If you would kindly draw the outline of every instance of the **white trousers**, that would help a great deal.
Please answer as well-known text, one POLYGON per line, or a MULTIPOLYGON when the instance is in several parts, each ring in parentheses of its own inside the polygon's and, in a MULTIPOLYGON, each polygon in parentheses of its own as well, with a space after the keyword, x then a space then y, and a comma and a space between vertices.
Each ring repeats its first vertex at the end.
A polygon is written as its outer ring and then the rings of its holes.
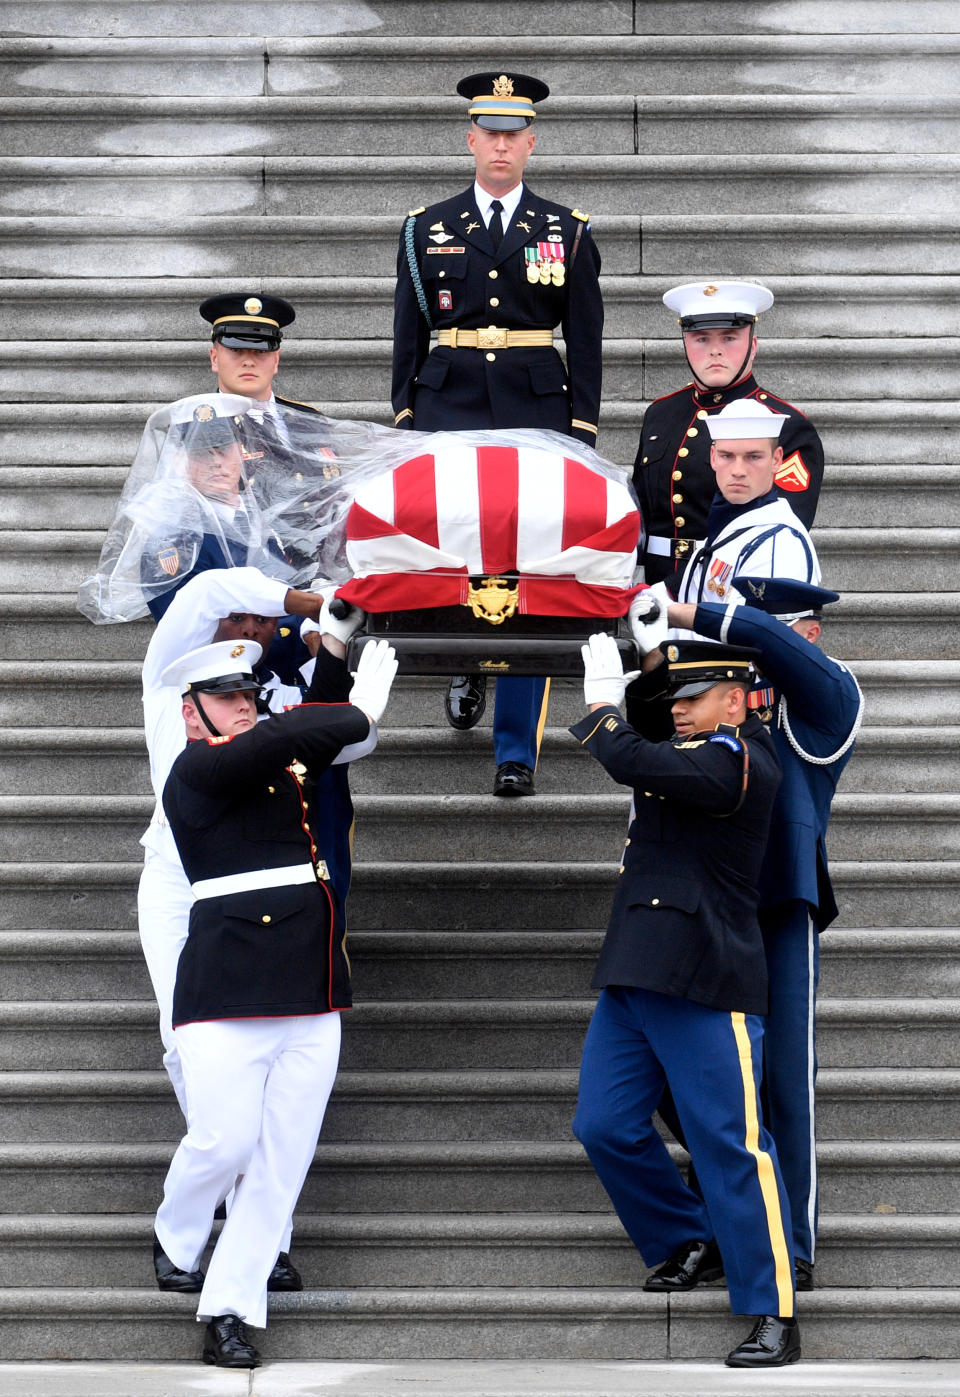
POLYGON ((238 1179, 233 1201, 209 1265, 198 1308, 199 1320, 231 1312, 255 1327, 266 1326, 267 1283, 312 1159, 339 1061, 341 1017, 336 1012, 319 1015, 250 1020, 225 1020, 188 1024, 175 1030, 188 1100, 188 1130, 173 1159, 165 1181, 164 1198, 156 1218, 156 1233, 163 1249, 178 1268, 196 1270, 211 1230, 215 1208, 238 1179))
POLYGON ((145 860, 138 887, 138 923, 143 952, 159 1009, 161 1038, 165 1049, 163 1062, 183 1113, 187 1117, 187 1104, 180 1058, 172 1025, 172 1005, 179 957, 188 935, 189 919, 194 897, 170 836, 173 858, 150 848, 145 849, 145 860))

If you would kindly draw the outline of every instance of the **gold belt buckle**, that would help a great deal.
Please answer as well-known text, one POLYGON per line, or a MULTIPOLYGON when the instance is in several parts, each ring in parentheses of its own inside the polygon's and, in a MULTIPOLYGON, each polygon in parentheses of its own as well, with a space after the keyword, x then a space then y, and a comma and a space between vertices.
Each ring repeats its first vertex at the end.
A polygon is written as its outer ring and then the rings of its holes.
POLYGON ((507 329, 491 325, 477 330, 477 348, 482 349, 505 349, 507 345, 507 329))

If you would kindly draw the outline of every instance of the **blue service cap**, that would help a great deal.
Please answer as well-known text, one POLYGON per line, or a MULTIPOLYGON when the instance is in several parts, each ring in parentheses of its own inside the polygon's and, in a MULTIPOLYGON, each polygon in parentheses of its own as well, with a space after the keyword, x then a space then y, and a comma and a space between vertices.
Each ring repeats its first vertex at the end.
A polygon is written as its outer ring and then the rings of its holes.
POLYGON ((819 616, 824 606, 839 600, 839 593, 823 587, 790 578, 749 577, 741 575, 734 578, 732 584, 742 595, 746 604, 785 620, 795 620, 805 616, 819 616))

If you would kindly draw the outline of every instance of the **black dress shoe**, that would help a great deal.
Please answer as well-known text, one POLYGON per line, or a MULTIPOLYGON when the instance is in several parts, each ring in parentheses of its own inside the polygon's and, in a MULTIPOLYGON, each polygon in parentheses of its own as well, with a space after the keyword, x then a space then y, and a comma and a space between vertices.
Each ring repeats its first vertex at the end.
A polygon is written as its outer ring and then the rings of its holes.
POLYGON ((165 1253, 156 1235, 153 1237, 153 1258, 156 1280, 160 1290, 184 1293, 197 1293, 202 1290, 206 1275, 200 1270, 189 1272, 178 1268, 165 1253))
POLYGON ((716 1242, 697 1240, 686 1243, 677 1250, 672 1257, 647 1277, 643 1287, 644 1291, 661 1292, 688 1291, 702 1283, 720 1279, 724 1273, 723 1262, 716 1242))
POLYGON ((807 1292, 814 1290, 814 1263, 800 1258, 795 1258, 794 1268, 795 1282, 795 1290, 807 1292))
POLYGON ((498 765, 493 790, 494 796, 507 797, 532 796, 535 792, 532 770, 524 764, 513 762, 505 762, 498 765))
POLYGON ((249 1341, 243 1323, 236 1315, 226 1314, 212 1318, 206 1327, 202 1357, 204 1363, 229 1368, 252 1368, 260 1366, 260 1355, 249 1341))
POLYGON ((799 1330, 796 1318, 784 1318, 776 1316, 765 1315, 758 1317, 752 1330, 745 1340, 728 1355, 725 1361, 727 1366, 741 1368, 783 1366, 797 1362, 801 1356, 799 1330))
POLYGON ((300 1291, 304 1288, 301 1275, 292 1263, 288 1253, 280 1252, 267 1281, 267 1292, 300 1291))
POLYGON ((485 711, 486 701, 486 676, 455 676, 451 681, 444 702, 445 711, 449 724, 456 729, 462 731, 469 730, 477 724, 485 711))

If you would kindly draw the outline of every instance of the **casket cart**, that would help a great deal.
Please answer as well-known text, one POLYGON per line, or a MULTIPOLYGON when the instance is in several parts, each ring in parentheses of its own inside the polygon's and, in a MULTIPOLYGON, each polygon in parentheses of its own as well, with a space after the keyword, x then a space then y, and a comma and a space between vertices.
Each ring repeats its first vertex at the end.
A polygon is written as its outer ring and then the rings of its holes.
POLYGON ((337 589, 337 597, 367 611, 366 628, 352 641, 347 662, 352 666, 366 637, 387 638, 396 649, 401 673, 448 676, 454 674, 582 676, 581 644, 598 629, 616 636, 626 670, 638 666, 638 650, 621 621, 639 587, 633 582, 642 524, 638 508, 624 471, 559 434, 540 432, 435 434, 418 440, 429 447, 356 489, 346 520, 346 558, 353 578, 337 589))

